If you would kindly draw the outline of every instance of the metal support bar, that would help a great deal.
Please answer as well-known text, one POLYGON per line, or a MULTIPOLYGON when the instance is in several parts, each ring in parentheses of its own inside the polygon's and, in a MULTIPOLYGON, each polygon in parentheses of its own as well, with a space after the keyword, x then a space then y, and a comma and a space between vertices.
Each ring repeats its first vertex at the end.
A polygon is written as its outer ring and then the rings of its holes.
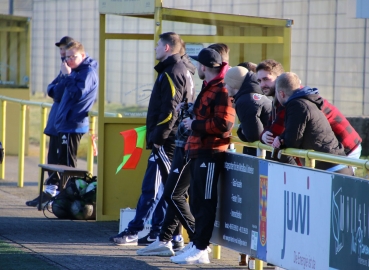
POLYGON ((19 145, 18 166, 18 187, 23 187, 24 183, 24 165, 25 145, 25 131, 26 111, 26 105, 22 104, 21 107, 20 113, 19 134, 19 145))
POLYGON ((6 119, 6 106, 7 102, 5 100, 1 100, 0 103, 0 111, 1 115, 0 120, 1 118, 0 131, 0 141, 2 142, 4 150, 4 158, 2 164, 0 164, 0 179, 5 179, 5 163, 6 161, 5 156, 6 154, 5 149, 6 131, 5 133, 6 119))
MULTIPOLYGON (((44 134, 44 130, 46 126, 47 120, 47 108, 45 107, 41 107, 41 118, 40 137, 40 150, 39 163, 41 164, 45 163, 46 153, 46 135, 44 134)), ((41 178, 42 170, 40 167, 39 172, 39 179, 41 178)))

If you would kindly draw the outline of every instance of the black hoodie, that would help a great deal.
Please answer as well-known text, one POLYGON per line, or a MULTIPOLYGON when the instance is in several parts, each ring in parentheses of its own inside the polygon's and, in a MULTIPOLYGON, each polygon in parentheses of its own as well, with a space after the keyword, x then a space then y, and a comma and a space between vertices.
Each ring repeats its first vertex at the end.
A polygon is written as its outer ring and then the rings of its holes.
POLYGON ((266 125, 268 121, 272 108, 272 103, 270 99, 263 95, 256 76, 253 72, 249 71, 246 75, 245 79, 240 89, 234 97, 235 101, 236 108, 236 112, 240 122, 240 125, 237 131, 238 136, 242 141, 249 142, 253 142, 259 140, 260 136, 264 129, 264 125, 266 125))

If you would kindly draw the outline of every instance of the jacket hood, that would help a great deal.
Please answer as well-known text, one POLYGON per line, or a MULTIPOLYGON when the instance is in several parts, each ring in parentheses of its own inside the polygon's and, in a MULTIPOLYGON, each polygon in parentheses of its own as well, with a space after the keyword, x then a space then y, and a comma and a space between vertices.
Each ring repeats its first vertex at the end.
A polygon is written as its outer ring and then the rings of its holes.
POLYGON ((255 93, 263 95, 263 93, 257 80, 257 75, 250 71, 246 74, 246 76, 239 90, 235 96, 234 94, 234 99, 236 100, 241 96, 245 94, 255 93))
POLYGON ((184 54, 181 58, 185 66, 186 66, 187 70, 189 70, 192 75, 194 75, 196 70, 196 68, 191 61, 188 55, 186 54, 184 54))
POLYGON ((77 71, 79 71, 90 67, 95 70, 97 70, 98 66, 98 65, 97 61, 88 56, 84 59, 84 61, 76 68, 72 70, 79 72, 77 71))
POLYGON ((323 103, 323 97, 322 99, 319 95, 319 92, 317 88, 311 88, 307 86, 295 91, 294 92, 289 98, 286 103, 286 104, 292 100, 301 98, 306 99, 317 105, 317 107, 320 109, 322 107, 323 103))

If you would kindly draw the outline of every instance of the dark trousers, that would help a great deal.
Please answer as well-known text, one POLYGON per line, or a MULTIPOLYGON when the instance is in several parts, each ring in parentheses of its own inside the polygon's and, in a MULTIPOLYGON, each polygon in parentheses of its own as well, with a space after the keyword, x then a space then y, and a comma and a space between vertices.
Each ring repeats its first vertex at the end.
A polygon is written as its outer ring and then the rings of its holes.
POLYGON ((152 212, 152 226, 151 231, 160 232, 160 228, 162 227, 167 207, 167 205, 163 197, 157 194, 160 184, 165 182, 168 176, 174 151, 174 144, 166 144, 158 149, 154 147, 153 148, 148 161, 148 164, 142 184, 140 197, 137 205, 135 218, 129 222, 128 227, 129 230, 135 233, 141 231, 144 227, 144 220, 150 216, 152 212))
MULTIPOLYGON (((153 147, 152 152, 155 161, 159 169, 161 175, 161 179, 164 186, 165 186, 170 170, 174 152, 175 147, 174 143, 167 139, 166 143, 159 148, 153 147)), ((158 205, 155 209, 153 213, 152 222, 152 231, 159 233, 164 221, 164 216, 160 219, 156 217, 157 212, 161 214, 164 210, 165 213, 167 209, 167 204, 162 196, 159 201, 158 205), (157 207, 163 207, 161 209, 157 207)), ((177 227, 174 233, 175 235, 180 234, 181 229, 177 227)))
POLYGON ((221 152, 210 157, 200 157, 190 160, 191 179, 190 188, 190 208, 195 220, 195 233, 193 242, 197 249, 205 250, 209 244, 210 239, 212 235, 216 215, 217 199, 217 186, 220 173, 224 166, 225 153, 221 152))
POLYGON ((145 221, 150 215, 154 211, 152 218, 152 230, 159 230, 162 225, 164 218, 166 206, 165 207, 164 201, 158 193, 161 183, 161 177, 159 169, 155 161, 152 152, 149 157, 147 166, 144 178, 142 182, 141 190, 141 194, 136 207, 136 213, 134 219, 130 221, 128 225, 128 229, 133 232, 136 233, 143 230, 145 221))
MULTIPOLYGON (((47 159, 47 163, 50 164, 58 164, 58 145, 59 147, 58 140, 58 136, 49 136, 49 143, 47 159)), ((48 172, 49 177, 53 172, 48 172)))
POLYGON ((59 151, 58 156, 58 164, 65 165, 71 167, 77 167, 77 153, 81 138, 82 138, 83 134, 81 133, 59 133, 58 136, 58 147, 59 151))
POLYGON ((167 204, 167 208, 162 228, 158 240, 167 242, 172 239, 172 236, 176 234, 175 230, 177 229, 179 224, 182 224, 186 229, 190 239, 192 242, 195 228, 195 220, 190 210, 189 204, 187 202, 188 195, 187 192, 190 185, 190 168, 189 163, 186 162, 185 157, 185 150, 181 147, 176 147, 170 172, 165 185, 163 196, 167 204))

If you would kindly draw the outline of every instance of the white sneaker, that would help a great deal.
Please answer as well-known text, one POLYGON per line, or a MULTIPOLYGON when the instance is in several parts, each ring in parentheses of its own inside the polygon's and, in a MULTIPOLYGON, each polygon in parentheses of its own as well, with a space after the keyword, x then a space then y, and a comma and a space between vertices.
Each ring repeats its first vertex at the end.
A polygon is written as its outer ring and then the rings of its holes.
POLYGON ((171 241, 165 242, 161 241, 157 238, 154 242, 144 248, 137 250, 137 255, 142 256, 167 256, 169 257, 174 255, 175 254, 172 248, 172 244, 171 241))
POLYGON ((189 242, 184 248, 175 252, 176 257, 177 256, 186 252, 192 248, 193 244, 193 242, 189 242))
MULTIPOLYGON (((182 250, 175 251, 175 256, 181 255, 191 249, 193 245, 193 242, 189 242, 182 250)), ((212 248, 211 250, 210 246, 207 246, 207 249, 206 249, 209 254, 212 252, 212 248)))
POLYGON ((174 260, 171 259, 171 261, 177 264, 209 264, 210 262, 209 258, 209 254, 207 250, 200 250, 195 247, 197 246, 193 246, 193 248, 189 251, 191 252, 186 253, 185 252, 186 256, 180 255, 182 256, 178 256, 178 258, 174 260))

